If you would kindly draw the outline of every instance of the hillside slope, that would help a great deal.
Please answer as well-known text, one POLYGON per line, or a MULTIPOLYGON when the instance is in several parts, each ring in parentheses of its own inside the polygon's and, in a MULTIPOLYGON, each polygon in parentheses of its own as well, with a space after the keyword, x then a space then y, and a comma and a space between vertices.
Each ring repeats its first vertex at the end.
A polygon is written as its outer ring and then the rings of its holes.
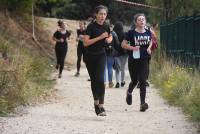
MULTIPOLYGON (((19 17, 7 15, 0 13, 0 28, 1 42, 11 42, 17 46, 7 46, 13 48, 21 46, 22 47, 28 48, 30 50, 34 53, 40 54, 40 55, 49 57, 49 58, 53 59, 54 55, 53 46, 49 44, 51 44, 50 40, 50 36, 47 32, 42 29, 42 21, 41 23, 40 19, 36 19, 36 24, 35 31, 38 42, 34 41, 32 35, 32 24, 30 19, 28 19, 26 20, 19 17)), ((8 56, 13 54, 9 53, 8 56)), ((0 50, 1 51, 3 51, 4 50, 0 50)))

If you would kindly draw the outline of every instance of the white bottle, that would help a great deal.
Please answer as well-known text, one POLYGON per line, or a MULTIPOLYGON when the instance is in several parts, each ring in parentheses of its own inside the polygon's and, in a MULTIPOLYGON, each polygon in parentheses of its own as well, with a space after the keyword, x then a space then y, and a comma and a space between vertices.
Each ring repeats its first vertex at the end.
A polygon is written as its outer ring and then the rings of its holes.
POLYGON ((140 57, 140 47, 138 46, 137 48, 139 49, 133 50, 133 58, 135 59, 139 59, 140 57))

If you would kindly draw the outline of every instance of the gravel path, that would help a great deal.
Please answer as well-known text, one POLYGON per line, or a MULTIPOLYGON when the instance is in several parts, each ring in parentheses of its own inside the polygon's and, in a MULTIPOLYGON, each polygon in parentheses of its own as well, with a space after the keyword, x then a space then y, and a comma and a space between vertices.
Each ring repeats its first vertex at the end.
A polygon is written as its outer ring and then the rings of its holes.
MULTIPOLYGON (((59 98, 56 102, 45 104, 39 105, 34 107, 30 107, 26 109, 27 113, 21 116, 13 117, 6 117, 0 118, 0 133, 3 134, 197 134, 197 130, 192 123, 187 122, 186 118, 179 109, 168 105, 160 98, 156 90, 152 88, 148 88, 147 97, 147 101, 150 107, 145 113, 139 112, 139 89, 134 90, 133 101, 133 105, 129 106, 125 103, 125 96, 127 85, 123 88, 116 89, 114 88, 106 88, 105 106, 107 113, 107 117, 97 117, 94 112, 93 105, 93 100, 90 88, 90 82, 87 81, 88 76, 87 72, 85 68, 82 68, 80 77, 74 77, 75 70, 69 71, 64 71, 63 77, 57 80, 57 84, 55 87, 58 91, 59 98)), ((127 81, 130 78, 126 77, 127 81)))

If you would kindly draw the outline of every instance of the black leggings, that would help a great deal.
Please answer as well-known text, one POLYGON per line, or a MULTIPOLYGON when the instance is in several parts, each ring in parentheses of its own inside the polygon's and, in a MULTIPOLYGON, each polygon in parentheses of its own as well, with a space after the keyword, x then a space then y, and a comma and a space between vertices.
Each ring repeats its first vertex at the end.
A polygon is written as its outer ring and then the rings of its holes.
POLYGON ((77 51, 77 72, 81 71, 80 70, 81 64, 82 55, 84 54, 84 50, 83 43, 79 42, 78 44, 77 51))
MULTIPOLYGON (((148 72, 147 72, 147 81, 149 77, 149 72, 150 71, 148 66, 148 70, 147 70, 148 72)), ((148 58, 148 64, 150 64, 151 58, 148 58)), ((148 65, 149 66, 149 65, 148 65)))
POLYGON ((128 62, 128 66, 131 79, 131 81, 128 88, 128 92, 131 93, 132 93, 133 90, 138 83, 139 81, 140 85, 140 96, 141 104, 144 104, 145 103, 146 93, 146 81, 148 76, 149 70, 149 63, 148 59, 139 59, 135 60, 135 59, 129 57, 128 62))
POLYGON ((64 67, 64 63, 67 52, 67 46, 62 44, 56 44, 55 49, 56 57, 57 61, 57 65, 59 65, 59 74, 63 74, 62 73, 64 67))
POLYGON ((85 60, 86 65, 91 81, 91 86, 93 97, 95 101, 99 100, 99 104, 104 104, 105 87, 104 84, 104 72, 106 59, 106 55, 104 54, 97 55, 93 55, 88 53, 86 53, 84 57, 84 62, 85 60))

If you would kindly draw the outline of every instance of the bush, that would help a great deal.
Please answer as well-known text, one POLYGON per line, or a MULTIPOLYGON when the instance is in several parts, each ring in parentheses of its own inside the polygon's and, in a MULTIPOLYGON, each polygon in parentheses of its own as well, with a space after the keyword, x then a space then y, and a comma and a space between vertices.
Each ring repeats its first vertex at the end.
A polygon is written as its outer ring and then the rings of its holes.
POLYGON ((13 55, 9 57, 9 61, 4 60, 0 60, 0 114, 4 114, 10 111, 14 108, 19 105, 25 105, 33 102, 30 101, 37 100, 43 97, 43 94, 46 94, 52 87, 54 83, 51 81, 47 80, 49 76, 51 73, 52 67, 50 67, 51 63, 49 59, 34 54, 30 51, 25 48, 15 48, 15 51, 9 50, 13 55))
POLYGON ((199 76, 195 76, 196 79, 193 79, 193 84, 190 91, 187 95, 184 102, 184 110, 190 114, 191 116, 192 114, 192 119, 194 119, 196 121, 200 121, 200 84, 199 82, 200 78, 199 76))
POLYGON ((31 11, 32 1, 34 0, 1 0, 0 2, 0 6, 3 8, 8 9, 8 10, 13 12, 17 11, 20 12, 18 11, 23 12, 29 12, 31 11))
POLYGON ((172 61, 168 60, 165 56, 163 56, 159 59, 155 60, 156 58, 153 59, 151 63, 151 71, 150 78, 151 82, 155 85, 155 87, 159 88, 162 96, 171 104, 176 105, 182 107, 184 111, 190 115, 193 120, 200 122, 200 82, 199 84, 200 78, 200 73, 197 71, 193 71, 196 69, 181 67, 177 64, 179 63, 174 63, 174 61, 172 61))

